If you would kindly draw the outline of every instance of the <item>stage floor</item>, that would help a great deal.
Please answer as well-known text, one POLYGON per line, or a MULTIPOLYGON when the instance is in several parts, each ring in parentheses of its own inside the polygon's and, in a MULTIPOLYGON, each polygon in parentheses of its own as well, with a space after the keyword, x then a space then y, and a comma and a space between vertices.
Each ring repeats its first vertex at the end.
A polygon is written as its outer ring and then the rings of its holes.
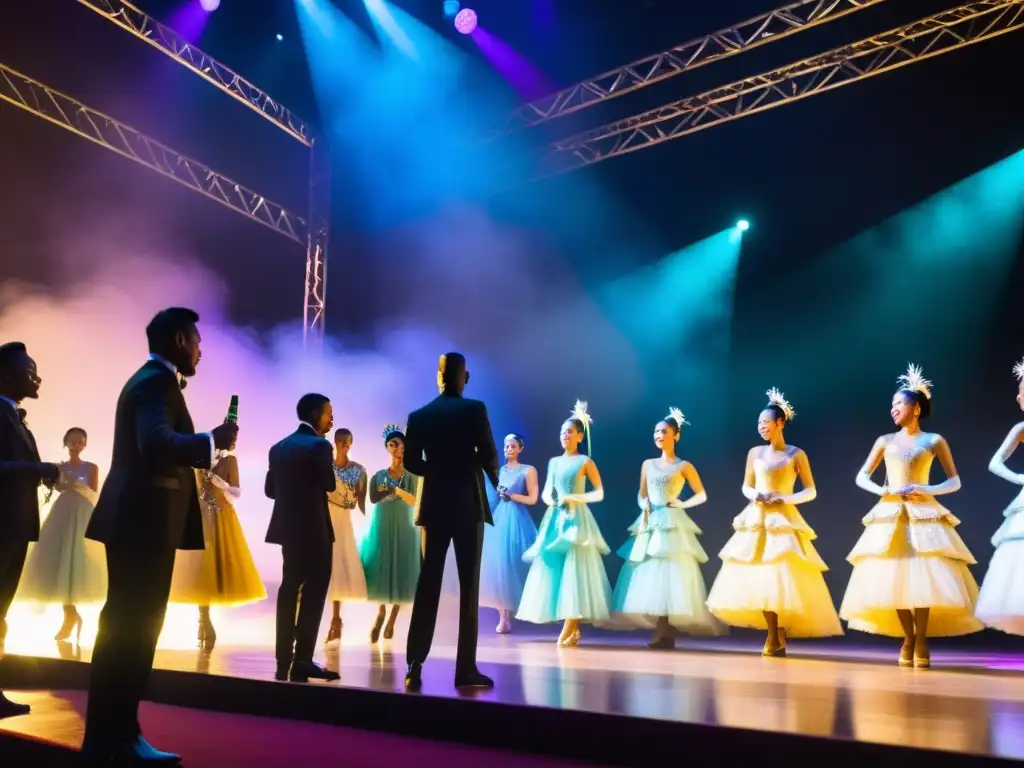
MULTIPOLYGON (((452 686, 455 644, 439 641, 424 672, 423 694, 435 696, 472 696, 478 700, 605 713, 923 748, 1018 759, 1024 758, 1024 676, 1017 670, 1023 660, 983 654, 934 653, 932 670, 899 669, 890 653, 843 644, 792 643, 789 659, 764 659, 754 644, 731 640, 701 643, 683 641, 675 651, 649 651, 639 638, 593 636, 577 649, 557 649, 550 636, 518 634, 503 637, 482 634, 479 658, 481 668, 497 680, 494 690, 460 695, 452 686)), ((388 641, 373 649, 361 635, 324 654, 328 665, 341 673, 340 685, 375 690, 402 691, 405 665, 402 644, 388 641)), ((157 668, 270 681, 275 665, 271 647, 220 647, 210 653, 176 650, 158 651, 157 668)))
MULTIPOLYGON (((702 640, 681 639, 675 651, 649 651, 644 634, 586 631, 579 649, 560 649, 554 644, 555 628, 516 624, 513 635, 494 635, 491 612, 482 613, 479 655, 480 668, 497 680, 494 690, 460 694, 453 689, 456 620, 451 606, 443 611, 431 658, 424 670, 423 695, 444 697, 467 696, 486 701, 804 735, 1017 759, 1024 759, 1024 653, 952 650, 937 638, 933 643, 932 670, 901 669, 895 664, 899 643, 863 645, 856 635, 828 641, 791 641, 788 659, 767 659, 760 656, 761 639, 750 636, 702 640)), ((155 663, 161 669, 271 681, 274 670, 272 604, 268 602, 214 615, 221 641, 211 654, 195 651, 195 609, 173 609, 155 663)), ((402 615, 396 637, 372 648, 367 641, 373 606, 347 605, 342 643, 324 652, 322 660, 341 673, 340 686, 379 691, 403 690, 406 611, 402 615)), ((51 639, 60 616, 11 623, 7 653, 89 659, 88 635, 79 654, 51 639)))

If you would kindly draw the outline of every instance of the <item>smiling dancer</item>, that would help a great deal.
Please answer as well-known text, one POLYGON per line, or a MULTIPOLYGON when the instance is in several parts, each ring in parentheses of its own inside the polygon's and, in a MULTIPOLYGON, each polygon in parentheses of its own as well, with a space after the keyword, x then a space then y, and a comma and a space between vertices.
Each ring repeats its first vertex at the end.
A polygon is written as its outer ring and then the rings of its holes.
POLYGON ((707 590, 699 567, 709 559, 696 538, 702 532, 684 510, 706 503, 707 495, 697 471, 690 462, 677 457, 676 448, 683 424, 688 424, 682 412, 672 407, 669 415, 655 425, 654 444, 661 452, 660 458, 644 460, 641 469, 638 503, 642 512, 629 529, 631 537, 617 552, 626 561, 618 577, 613 597, 613 610, 616 620, 627 626, 654 628, 654 635, 648 647, 659 649, 674 648, 674 630, 695 634, 717 634, 723 629, 706 607, 707 590), (694 494, 684 502, 679 497, 688 482, 694 494))
POLYGON ((823 577, 826 566, 811 543, 816 537, 795 506, 814 500, 817 494, 807 455, 804 451, 785 442, 783 431, 796 415, 794 409, 776 388, 767 392, 768 404, 758 417, 758 433, 769 445, 754 447, 748 453, 742 491, 750 503, 733 521, 734 534, 719 554, 724 563, 709 593, 708 606, 716 617, 729 625, 768 630, 763 656, 786 656, 787 637, 817 637, 843 635, 843 631, 823 577), (797 477, 801 481, 802 491, 793 491, 797 477))
POLYGON ((899 666, 930 667, 929 637, 962 635, 979 631, 983 625, 972 615, 979 588, 967 566, 976 562, 955 530, 960 521, 935 500, 936 496, 956 492, 962 487, 948 443, 941 435, 921 431, 920 422, 931 414, 932 383, 923 378, 921 369, 912 364, 898 380, 899 388, 892 398, 890 415, 900 432, 879 436, 856 479, 858 486, 882 498, 863 519, 865 530, 847 559, 855 566, 839 613, 852 630, 904 638, 898 661, 899 666), (937 457, 947 478, 937 485, 929 485, 930 467, 937 457), (886 483, 879 487, 870 477, 884 459, 886 483))
POLYGON ((588 506, 603 500, 604 492, 597 466, 590 457, 578 451, 585 436, 589 440, 591 418, 584 402, 578 400, 571 416, 561 425, 560 440, 565 453, 549 461, 542 499, 549 505, 535 542, 523 555, 523 561, 531 563, 516 619, 538 624, 565 621, 557 643, 565 648, 577 646, 581 635, 580 626, 582 622, 595 623, 606 622, 610 615, 611 590, 602 557, 610 551, 588 506), (587 479, 594 489, 585 492, 587 479))

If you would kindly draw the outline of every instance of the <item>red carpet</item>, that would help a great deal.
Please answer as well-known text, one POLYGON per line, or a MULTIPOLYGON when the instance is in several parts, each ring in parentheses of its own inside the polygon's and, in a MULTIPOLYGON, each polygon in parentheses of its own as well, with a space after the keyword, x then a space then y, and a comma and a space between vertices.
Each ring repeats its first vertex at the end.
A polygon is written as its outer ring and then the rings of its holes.
MULTIPOLYGON (((491 768, 568 768, 582 763, 496 751, 395 735, 387 735, 347 728, 242 715, 224 714, 143 702, 140 716, 145 735, 156 747, 179 752, 188 768, 237 765, 290 767, 301 764, 344 765, 348 768, 379 768, 383 765, 487 766, 491 768)), ((0 737, 15 733, 77 748, 81 743, 86 694, 79 691, 27 692, 9 691, 11 699, 32 704, 33 714, 0 722, 0 737)), ((4 763, 4 743, 9 740, 3 737, 0 741, 0 763, 4 763)))

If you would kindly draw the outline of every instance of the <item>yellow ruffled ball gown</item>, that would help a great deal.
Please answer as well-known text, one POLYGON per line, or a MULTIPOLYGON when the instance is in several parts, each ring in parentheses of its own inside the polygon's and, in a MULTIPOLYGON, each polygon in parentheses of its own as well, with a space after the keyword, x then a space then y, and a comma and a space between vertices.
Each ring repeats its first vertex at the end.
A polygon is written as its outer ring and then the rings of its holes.
MULTIPOLYGON (((818 637, 842 635, 843 631, 823 575, 828 569, 811 542, 817 537, 794 505, 781 503, 770 505, 752 502, 733 520, 734 533, 719 554, 723 564, 709 594, 708 607, 719 620, 732 626, 767 630, 764 612, 775 612, 778 617, 778 625, 791 637, 818 637)), ((780 462, 771 464, 761 457, 754 458, 755 489, 760 493, 792 494, 797 477, 795 454, 780 462)))
MULTIPOLYGON (((961 522, 931 496, 923 496, 910 500, 890 495, 882 498, 863 519, 865 530, 847 558, 854 567, 839 613, 852 630, 901 638, 905 635, 896 611, 930 608, 927 632, 928 637, 957 636, 980 631, 984 626, 973 614, 979 588, 968 567, 976 562, 955 529, 961 522)), ((922 445, 906 452, 891 442, 883 452, 889 487, 896 488, 907 485, 927 485, 934 454, 930 447, 922 445)))

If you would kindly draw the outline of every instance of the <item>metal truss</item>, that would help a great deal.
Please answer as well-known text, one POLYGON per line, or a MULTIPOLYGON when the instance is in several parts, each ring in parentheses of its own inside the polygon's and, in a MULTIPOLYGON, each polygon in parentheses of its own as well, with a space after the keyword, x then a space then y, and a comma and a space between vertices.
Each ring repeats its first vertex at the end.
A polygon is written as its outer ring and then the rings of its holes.
POLYGON ((31 113, 163 175, 301 244, 307 242, 307 229, 305 220, 250 189, 134 129, 0 63, 0 99, 31 113))
MULTIPOLYGON (((256 86, 184 39, 181 35, 124 0, 77 0, 83 5, 162 52, 231 97, 247 106, 310 149, 310 184, 308 225, 301 240, 296 237, 291 238, 306 246, 305 297, 303 307, 303 340, 322 341, 324 331, 326 291, 326 269, 328 250, 330 206, 330 161, 326 137, 315 134, 308 124, 256 86)), ((138 160, 167 175, 164 168, 138 160)), ((294 221, 306 224, 292 214, 287 214, 294 221)))
POLYGON ((1024 27, 1024 0, 977 0, 808 59, 752 77, 549 144, 537 178, 562 173, 636 151, 827 91, 977 43, 1024 27))
POLYGON ((492 138, 498 138, 578 111, 593 105, 668 79, 703 66, 827 23, 880 3, 885 0, 800 0, 750 19, 678 45, 601 74, 516 108, 508 117, 504 126, 492 138))
POLYGON ((230 96, 249 107, 307 146, 312 146, 313 134, 308 125, 288 109, 244 78, 185 40, 182 36, 124 0, 77 0, 82 4, 164 53, 230 96))

